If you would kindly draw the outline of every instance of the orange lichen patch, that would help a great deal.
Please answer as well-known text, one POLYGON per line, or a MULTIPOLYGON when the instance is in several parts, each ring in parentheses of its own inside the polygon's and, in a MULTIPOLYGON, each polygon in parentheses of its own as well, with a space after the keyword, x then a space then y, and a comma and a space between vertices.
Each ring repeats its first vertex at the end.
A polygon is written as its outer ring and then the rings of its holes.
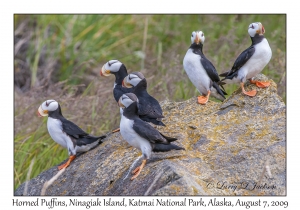
POLYGON ((242 149, 243 148, 233 145, 230 147, 230 151, 234 156, 238 154, 242 149))
POLYGON ((67 194, 68 192, 69 191, 65 190, 61 193, 61 196, 63 196, 67 194))
POLYGON ((194 195, 198 195, 199 192, 196 187, 192 186, 193 192, 194 195))
POLYGON ((168 188, 170 188, 170 195, 180 195, 181 190, 182 192, 182 187, 177 185, 172 185, 168 188))
POLYGON ((279 154, 278 157, 281 158, 286 158, 286 152, 285 154, 282 150, 283 153, 279 154))
POLYGON ((85 163, 84 163, 80 165, 78 169, 81 170, 83 170, 85 167, 85 163))

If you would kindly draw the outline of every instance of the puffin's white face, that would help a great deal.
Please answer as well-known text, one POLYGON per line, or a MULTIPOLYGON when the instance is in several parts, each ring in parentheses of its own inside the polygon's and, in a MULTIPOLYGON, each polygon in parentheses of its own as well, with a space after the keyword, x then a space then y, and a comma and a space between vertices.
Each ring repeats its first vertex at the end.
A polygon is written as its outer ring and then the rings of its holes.
POLYGON ((52 99, 48 100, 46 100, 46 101, 42 103, 38 109, 38 113, 37 111, 39 117, 46 116, 47 116, 49 111, 55 111, 58 107, 59 106, 57 101, 56 101, 52 99))
POLYGON ((129 88, 137 86, 141 80, 145 78, 143 74, 140 72, 134 72, 128 75, 123 79, 122 86, 125 87, 129 88))
POLYGON ((125 93, 127 94, 123 94, 120 98, 118 102, 118 103, 121 108, 125 108, 129 107, 132 103, 136 101, 138 102, 138 99, 135 94, 131 93, 125 93))
POLYGON ((103 65, 102 69, 100 71, 100 75, 103 76, 107 76, 111 75, 111 72, 118 72, 122 64, 120 61, 116 60, 111 60, 109 61, 103 65))
POLYGON ((204 33, 201 31, 193 31, 191 37, 191 41, 192 45, 193 43, 197 44, 201 43, 204 44, 205 38, 204 33))
POLYGON ((248 32, 251 37, 254 37, 256 33, 257 34, 262 35, 265 33, 265 30, 263 26, 260 22, 254 22, 256 23, 251 23, 248 28, 248 32))

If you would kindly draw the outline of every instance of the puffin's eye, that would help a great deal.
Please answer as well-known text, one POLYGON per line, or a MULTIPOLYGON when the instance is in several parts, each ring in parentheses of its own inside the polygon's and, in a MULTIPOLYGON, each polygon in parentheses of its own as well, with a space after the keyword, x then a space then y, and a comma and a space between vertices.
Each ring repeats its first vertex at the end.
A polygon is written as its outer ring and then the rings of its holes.
POLYGON ((203 32, 201 36, 202 36, 203 38, 204 34, 203 32))
POLYGON ((193 34, 190 36, 193 37, 193 34))

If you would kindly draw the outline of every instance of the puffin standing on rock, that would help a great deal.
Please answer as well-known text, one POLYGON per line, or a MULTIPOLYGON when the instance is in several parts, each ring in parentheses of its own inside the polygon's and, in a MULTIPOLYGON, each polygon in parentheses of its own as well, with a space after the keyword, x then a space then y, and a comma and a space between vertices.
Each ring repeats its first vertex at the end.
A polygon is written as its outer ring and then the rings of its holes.
POLYGON ((64 147, 68 149, 69 157, 68 161, 58 167, 59 170, 68 167, 75 158, 78 152, 84 152, 88 151, 98 145, 102 143, 102 139, 106 137, 105 135, 99 136, 94 136, 90 135, 77 126, 77 125, 63 117, 59 103, 57 101, 50 99, 52 100, 47 100, 40 105, 37 112, 39 117, 48 116, 47 125, 48 131, 52 139, 59 144, 64 147))
POLYGON ((252 42, 251 46, 241 53, 236 60, 233 65, 230 71, 220 74, 221 77, 226 77, 221 80, 220 84, 233 83, 240 83, 240 85, 244 94, 250 96, 256 96, 256 90, 249 91, 245 91, 244 87, 244 83, 249 79, 251 84, 256 84, 257 87, 264 88, 269 86, 271 82, 265 82, 252 80, 252 78, 262 71, 264 67, 268 64, 272 56, 272 52, 268 42, 264 36, 265 30, 263 26, 260 22, 256 22, 250 24, 248 28, 248 33, 250 36, 252 42))
POLYGON ((226 99, 224 95, 227 95, 223 87, 220 88, 219 83, 220 79, 216 70, 212 63, 205 57, 202 50, 205 37, 203 31, 193 31, 191 37, 191 45, 186 54, 183 60, 183 66, 189 78, 193 84, 202 95, 203 96, 198 96, 198 104, 206 104, 209 99, 210 94, 211 95, 220 100, 223 101, 226 99))
POLYGON ((148 94, 147 89, 147 83, 146 79, 142 73, 140 72, 133 72, 124 78, 123 81, 122 86, 128 88, 133 88, 132 94, 133 92, 137 97, 139 102, 138 105, 138 114, 141 119, 147 122, 150 122, 156 125, 165 126, 165 125, 161 120, 161 118, 164 118, 163 114, 162 109, 159 103, 155 98, 148 94))
POLYGON ((144 158, 141 165, 131 172, 135 175, 130 179, 133 180, 138 176, 145 165, 148 158, 150 158, 152 152, 166 152, 172 150, 185 150, 183 148, 171 143, 172 141, 176 141, 176 138, 168 137, 162 134, 153 127, 148 123, 140 119, 138 113, 138 105, 139 101, 135 94, 131 93, 126 93, 121 96, 119 100, 119 106, 124 108, 121 118, 120 125, 120 131, 123 138, 132 146, 142 151, 143 157, 144 158))

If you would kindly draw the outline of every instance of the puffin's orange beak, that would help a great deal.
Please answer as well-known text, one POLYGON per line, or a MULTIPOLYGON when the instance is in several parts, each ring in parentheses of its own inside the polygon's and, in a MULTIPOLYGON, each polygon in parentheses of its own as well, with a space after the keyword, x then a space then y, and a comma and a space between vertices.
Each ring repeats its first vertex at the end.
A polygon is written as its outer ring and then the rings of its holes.
POLYGON ((124 108, 126 107, 121 103, 121 96, 118 102, 119 107, 124 108))
POLYGON ((265 32, 264 26, 262 24, 262 34, 266 33, 265 32))
POLYGON ((199 44, 201 41, 197 33, 196 36, 194 43, 195 42, 197 44, 199 44))
POLYGON ((129 76, 127 76, 123 79, 122 83, 122 87, 131 88, 133 87, 131 84, 127 82, 127 77, 129 76))
POLYGON ((47 116, 48 114, 48 110, 43 110, 41 106, 40 106, 37 111, 38 118, 39 117, 47 116))
POLYGON ((111 75, 110 70, 106 70, 105 67, 105 66, 104 64, 100 71, 100 75, 103 76, 107 76, 111 75))
POLYGON ((38 117, 42 117, 42 116, 37 109, 37 115, 38 117))

